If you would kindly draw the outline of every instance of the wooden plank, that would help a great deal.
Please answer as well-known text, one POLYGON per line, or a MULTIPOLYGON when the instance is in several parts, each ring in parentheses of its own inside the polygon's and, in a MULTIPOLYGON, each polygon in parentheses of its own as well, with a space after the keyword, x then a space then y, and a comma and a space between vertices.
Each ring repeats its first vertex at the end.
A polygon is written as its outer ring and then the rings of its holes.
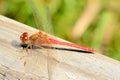
POLYGON ((28 26, 10 19, 3 16, 0 16, 0 80, 6 80, 4 79, 15 80, 21 79, 24 80, 31 80, 29 79, 35 80, 119 80, 120 78, 120 62, 107 57, 103 55, 96 52, 95 54, 82 54, 82 53, 66 51, 52 50, 41 49, 33 50, 31 55, 27 57, 21 58, 22 57, 28 54, 24 51, 18 46, 20 43, 19 37, 21 33, 25 32, 25 31, 30 33, 28 34, 32 34, 39 31, 28 26), (50 76, 51 76, 51 79, 48 77, 47 58, 47 54, 49 51, 54 58, 49 58, 51 62, 52 67, 51 70, 52 72, 50 76), (28 62, 26 66, 24 66, 24 61, 28 62))

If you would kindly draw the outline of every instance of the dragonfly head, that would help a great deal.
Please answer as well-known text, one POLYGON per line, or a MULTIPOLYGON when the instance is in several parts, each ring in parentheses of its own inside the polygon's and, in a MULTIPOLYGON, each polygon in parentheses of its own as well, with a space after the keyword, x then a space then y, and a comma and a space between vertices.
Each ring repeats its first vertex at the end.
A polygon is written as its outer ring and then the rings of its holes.
POLYGON ((29 40, 28 34, 29 33, 25 32, 21 34, 20 39, 22 43, 26 43, 27 44, 29 40))

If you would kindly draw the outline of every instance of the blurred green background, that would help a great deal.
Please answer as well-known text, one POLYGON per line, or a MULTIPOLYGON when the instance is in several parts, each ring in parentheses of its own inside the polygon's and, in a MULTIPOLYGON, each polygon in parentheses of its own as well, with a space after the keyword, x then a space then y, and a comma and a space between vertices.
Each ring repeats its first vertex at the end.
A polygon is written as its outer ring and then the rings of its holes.
POLYGON ((0 14, 6 16, 15 20, 23 23, 28 25, 42 30, 49 33, 54 34, 54 35, 70 41, 80 45, 87 46, 91 47, 99 51, 105 55, 106 55, 117 60, 120 60, 120 0, 0 0, 0 14), (77 30, 80 30, 78 34, 77 31, 77 30), (76 32, 75 34, 72 32, 76 32), (74 28, 79 27, 76 29, 74 28))

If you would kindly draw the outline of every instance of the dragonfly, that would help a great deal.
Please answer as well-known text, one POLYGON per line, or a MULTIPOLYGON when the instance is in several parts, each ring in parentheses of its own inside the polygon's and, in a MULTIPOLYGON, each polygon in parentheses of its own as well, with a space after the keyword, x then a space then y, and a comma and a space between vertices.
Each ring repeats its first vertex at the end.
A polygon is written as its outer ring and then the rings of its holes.
POLYGON ((92 54, 96 51, 94 49, 82 46, 77 45, 73 43, 66 42, 62 41, 52 38, 44 32, 40 31, 34 34, 29 37, 28 33, 26 32, 23 33, 20 37, 20 39, 22 43, 20 45, 21 47, 26 48, 26 50, 30 48, 32 48, 30 49, 34 48, 32 49, 41 47, 43 48, 52 49, 61 50, 70 51, 77 52, 88 53, 92 54), (62 48, 58 47, 46 46, 43 44, 54 44, 66 46, 71 47, 73 47, 73 49, 71 48, 62 48), (39 47, 38 46, 39 44, 39 47))
MULTIPOLYGON (((20 36, 21 43, 20 46, 24 48, 22 49, 26 49, 27 52, 29 48, 30 49, 35 49, 40 48, 53 49, 57 50, 70 51, 83 53, 87 53, 92 54, 96 51, 94 49, 82 46, 77 45, 73 43, 64 42, 57 39, 52 38, 46 33, 42 31, 40 31, 34 34, 29 37, 28 33, 26 32, 22 33, 20 36), (47 46, 52 44, 53 46, 54 44, 59 45, 67 46, 70 47, 74 47, 72 48, 65 48, 49 46, 47 46), (48 45, 45 45, 46 44, 48 45)), ((24 66, 26 63, 25 61, 24 66)))
MULTIPOLYGON (((62 41, 58 39, 56 39, 52 37, 46 33, 42 31, 38 31, 40 32, 37 32, 34 34, 30 36, 29 36, 28 32, 25 32, 20 35, 21 44, 20 45, 24 50, 25 48, 27 52, 29 48, 30 49, 32 50, 42 48, 54 50, 68 51, 81 53, 90 54, 94 54, 96 51, 94 49, 82 46, 80 46, 76 44, 64 41, 62 41), (67 47, 62 47, 52 46, 50 45, 60 45, 65 46, 67 47)), ((50 73, 48 73, 50 79, 48 80, 52 80, 50 75, 52 74, 50 73)), ((27 62, 25 60, 24 65, 25 67, 27 63, 27 62)), ((49 70, 47 71, 50 72, 49 70)), ((50 57, 49 55, 48 57, 50 57)), ((47 68, 49 69, 51 68, 47 68)), ((49 64, 49 61, 48 62, 49 64)))

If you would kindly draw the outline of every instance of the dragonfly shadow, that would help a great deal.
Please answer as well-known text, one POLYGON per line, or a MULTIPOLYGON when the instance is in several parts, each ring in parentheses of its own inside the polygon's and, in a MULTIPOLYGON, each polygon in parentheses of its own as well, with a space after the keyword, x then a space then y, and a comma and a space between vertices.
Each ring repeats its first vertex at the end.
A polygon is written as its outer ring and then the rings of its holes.
POLYGON ((21 46, 20 45, 21 43, 15 40, 12 40, 11 45, 15 48, 20 48, 21 46))
MULTIPOLYGON (((13 40, 12 39, 11 45, 15 48, 22 48, 20 47, 25 48, 27 48, 28 45, 28 44, 17 42, 19 41, 13 40)), ((32 49, 37 49, 37 47, 33 45, 32 44, 32 49)), ((30 45, 28 48, 29 49, 30 49, 30 45)))

